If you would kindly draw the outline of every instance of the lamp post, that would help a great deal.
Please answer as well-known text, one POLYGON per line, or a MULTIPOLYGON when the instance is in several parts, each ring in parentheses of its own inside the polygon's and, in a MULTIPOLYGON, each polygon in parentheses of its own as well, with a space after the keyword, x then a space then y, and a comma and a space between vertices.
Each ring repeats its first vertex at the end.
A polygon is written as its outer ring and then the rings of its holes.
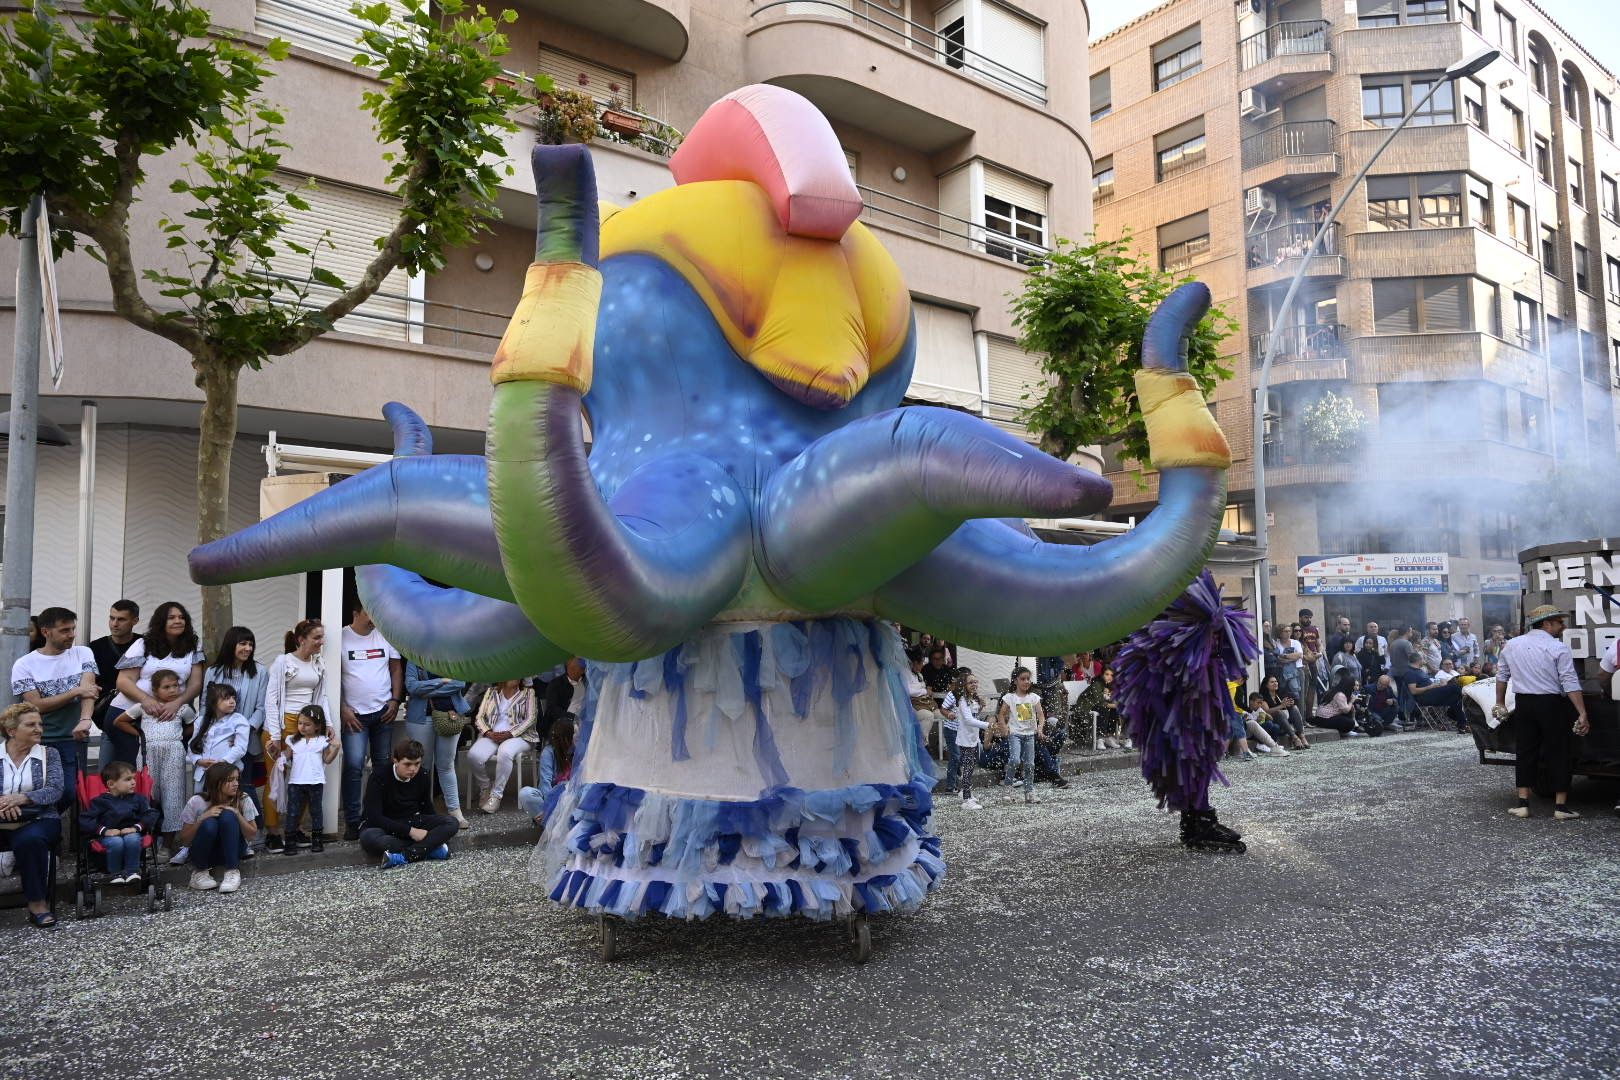
POLYGON ((1257 582, 1257 619, 1270 618, 1269 545, 1265 484, 1265 444, 1264 435, 1268 389, 1273 358, 1291 306, 1300 288, 1311 259, 1317 254, 1329 229, 1375 163, 1418 111, 1426 106, 1441 86, 1481 71, 1500 56, 1499 49, 1486 48, 1450 66, 1431 85, 1421 99, 1416 99, 1362 166, 1317 228, 1288 285, 1263 347, 1259 376, 1254 391, 1253 429, 1253 478, 1256 546, 1261 559, 1267 566, 1257 582))

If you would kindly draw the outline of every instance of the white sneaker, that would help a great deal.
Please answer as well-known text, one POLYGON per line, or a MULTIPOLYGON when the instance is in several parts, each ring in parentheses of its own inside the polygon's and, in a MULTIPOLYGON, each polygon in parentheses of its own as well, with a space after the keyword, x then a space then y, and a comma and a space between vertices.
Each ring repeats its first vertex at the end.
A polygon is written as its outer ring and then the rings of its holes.
POLYGON ((1255 744, 1252 748, 1253 752, 1260 754, 1269 754, 1273 753, 1272 748, 1264 744, 1255 744))
POLYGON ((192 890, 204 891, 216 889, 218 884, 212 875, 208 870, 195 870, 190 877, 189 886, 192 890))
POLYGON ((1522 806, 1517 806, 1510 808, 1507 812, 1509 815, 1521 818, 1528 818, 1530 814, 1530 807, 1522 806))
POLYGON ((221 893, 232 893, 239 889, 241 880, 240 871, 233 869, 225 870, 217 890, 221 893))
POLYGON ((1126 739, 1123 743, 1123 749, 1129 750, 1134 749, 1133 743, 1131 739, 1126 739))
POLYGON ((974 798, 970 797, 962 801, 962 809, 967 810, 982 810, 983 806, 974 798))
POLYGON ((1041 801, 1039 797, 1032 792, 1026 792, 1024 801, 1026 805, 1032 805, 1037 804, 1041 801))
POLYGON ((493 814, 497 812, 501 801, 499 797, 492 795, 482 802, 480 808, 484 814, 493 814))
POLYGON ((1273 753, 1279 757, 1286 757, 1291 756, 1291 752, 1279 746, 1274 749, 1267 748, 1267 753, 1273 753))
POLYGON ((1361 738, 1366 737, 1364 732, 1353 729, 1345 733, 1345 738, 1361 738))
POLYGON ((189 857, 189 847, 181 847, 173 852, 168 860, 170 865, 179 865, 185 863, 189 857))
MULTIPOLYGON (((15 875, 15 857, 14 852, 8 850, 0 853, 0 877, 9 877, 15 875)), ((1620 807, 1617 807, 1617 812, 1620 812, 1620 807)))

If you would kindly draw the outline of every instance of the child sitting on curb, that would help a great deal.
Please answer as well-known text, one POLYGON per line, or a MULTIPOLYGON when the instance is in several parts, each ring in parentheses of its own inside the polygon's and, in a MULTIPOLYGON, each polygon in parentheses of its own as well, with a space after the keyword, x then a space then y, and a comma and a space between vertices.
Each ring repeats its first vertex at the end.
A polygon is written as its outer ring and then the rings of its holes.
POLYGON ((359 838, 362 848, 370 854, 382 856, 381 868, 386 870, 428 858, 445 861, 450 855, 447 842, 460 828, 454 818, 433 812, 430 778, 421 772, 424 746, 416 739, 405 739, 393 747, 391 769, 373 772, 366 787, 363 805, 363 827, 359 838))

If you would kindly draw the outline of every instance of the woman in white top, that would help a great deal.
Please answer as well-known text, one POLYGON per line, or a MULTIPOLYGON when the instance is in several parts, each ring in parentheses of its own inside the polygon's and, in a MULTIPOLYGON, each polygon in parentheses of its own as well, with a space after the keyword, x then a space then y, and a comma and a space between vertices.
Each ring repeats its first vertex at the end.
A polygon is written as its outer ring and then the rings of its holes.
POLYGON ((984 702, 980 696, 979 679, 968 669, 961 669, 954 685, 941 704, 942 713, 956 722, 956 742, 961 780, 961 804, 964 809, 973 810, 982 809, 982 805, 972 796, 972 783, 979 756, 983 734, 990 722, 979 717, 984 710, 984 702))
MULTIPOLYGON (((264 748, 266 761, 272 762, 281 757, 285 737, 296 732, 298 714, 304 707, 312 704, 321 708, 324 715, 333 715, 321 653, 325 632, 320 620, 307 619, 299 622, 285 637, 285 652, 270 664, 265 696, 264 748)), ((280 815, 270 799, 265 802, 266 847, 279 851, 282 846, 280 815)))
POLYGON ((115 729, 111 722, 120 714, 137 704, 143 705, 145 716, 169 721, 183 707, 196 701, 203 687, 204 657, 189 611, 180 602, 170 601, 159 605, 151 615, 145 635, 134 642, 117 663, 117 693, 109 706, 101 760, 122 760, 135 764, 138 753, 138 739, 115 729), (172 702, 159 702, 152 693, 151 677, 158 670, 174 671, 181 683, 180 695, 172 702))
POLYGON ((534 692, 521 680, 507 680, 492 687, 482 700, 475 722, 479 737, 468 751, 468 759, 482 812, 493 815, 499 807, 518 756, 533 749, 536 738, 536 705, 534 692), (488 776, 492 758, 494 774, 492 783, 488 776))

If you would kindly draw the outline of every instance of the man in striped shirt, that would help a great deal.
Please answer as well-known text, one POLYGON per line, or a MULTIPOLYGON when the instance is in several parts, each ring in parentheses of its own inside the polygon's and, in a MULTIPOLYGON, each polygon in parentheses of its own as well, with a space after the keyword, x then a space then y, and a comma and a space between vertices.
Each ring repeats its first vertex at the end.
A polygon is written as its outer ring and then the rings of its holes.
POLYGON ((1493 712, 1498 717, 1506 716, 1505 699, 1510 678, 1515 690, 1515 776, 1519 803, 1508 813, 1521 818, 1529 816, 1529 797, 1543 768, 1555 792, 1554 818, 1564 820, 1580 816, 1566 805, 1572 772, 1574 736, 1584 736, 1590 729, 1570 647, 1561 640, 1566 623, 1565 613, 1552 605, 1542 605, 1529 612, 1530 631, 1504 644, 1497 673, 1497 704, 1493 712), (1571 725, 1571 705, 1575 719, 1571 725))

